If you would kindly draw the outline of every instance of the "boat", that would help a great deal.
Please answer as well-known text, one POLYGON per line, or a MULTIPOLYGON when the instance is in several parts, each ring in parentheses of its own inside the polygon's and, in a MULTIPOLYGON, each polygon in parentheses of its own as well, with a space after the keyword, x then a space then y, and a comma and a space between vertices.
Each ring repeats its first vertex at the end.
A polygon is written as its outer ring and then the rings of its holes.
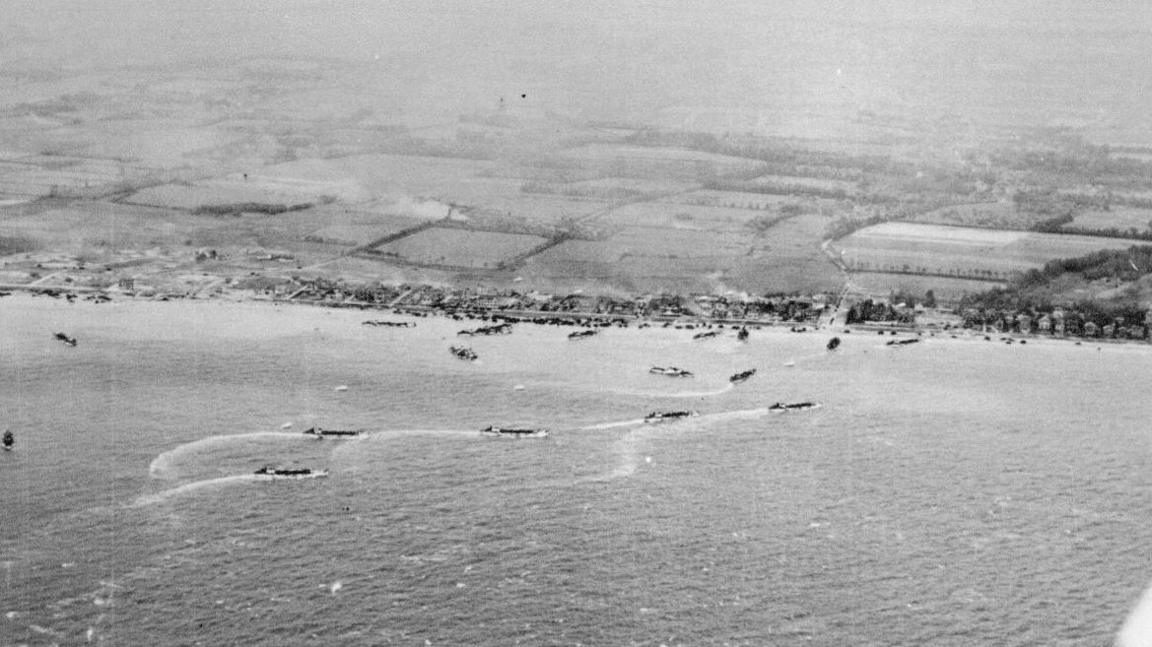
POLYGON ((470 361, 475 361, 479 356, 471 349, 467 347, 453 345, 449 348, 453 355, 460 359, 470 361))
POLYGON ((573 332, 568 335, 569 340, 573 340, 580 339, 590 337, 598 334, 598 330, 590 330, 582 330, 573 332))
POLYGON ((54 333, 55 340, 56 339, 70 346, 74 347, 77 345, 77 341, 75 337, 70 337, 62 332, 58 332, 54 333))
POLYGON ((400 327, 404 328, 411 327, 415 327, 415 323, 411 322, 400 322, 384 320, 367 320, 361 323, 363 325, 375 327, 400 327))
MULTIPOLYGON (((921 340, 917 339, 903 339, 901 340, 892 340, 887 342, 886 346, 892 346, 907 345, 917 343, 921 340)), ((985 340, 990 340, 990 338, 986 336, 985 340)))
POLYGON ((649 372, 653 374, 663 375, 673 377, 693 377, 693 373, 689 371, 675 367, 664 367, 654 366, 650 368, 649 372))
POLYGON ((481 327, 469 330, 461 330, 456 334, 469 336, 482 335, 487 335, 510 334, 512 331, 512 325, 506 322, 495 325, 481 327))
POLYGON ((253 473, 258 476, 264 476, 272 478, 316 478, 328 476, 328 470, 313 470, 309 468, 279 468, 271 466, 264 466, 253 473))
POLYGON ((708 331, 697 333, 693 335, 693 339, 696 340, 705 339, 715 337, 719 335, 719 331, 715 330, 708 331))
POLYGON ((699 415, 697 411, 682 410, 665 412, 661 411, 654 411, 645 416, 644 423, 655 423, 670 420, 676 420, 699 415))
POLYGON ((834 337, 827 343, 827 350, 835 350, 841 343, 840 337, 834 337))
POLYGON ((548 429, 544 428, 514 428, 491 426, 480 430, 481 434, 498 437, 527 438, 540 438, 547 437, 549 433, 548 429))
POLYGON ((747 380, 754 375, 757 371, 757 369, 753 368, 738 373, 733 375, 729 378, 731 383, 735 384, 743 382, 747 380))
POLYGON ((746 327, 742 327, 739 331, 736 338, 740 341, 746 341, 749 337, 749 333, 746 327))
POLYGON ((820 404, 815 402, 805 401, 806 402, 790 403, 783 403, 777 402, 769 407, 769 411, 776 412, 784 412, 817 408, 821 406, 820 404))
POLYGON ((303 431, 302 433, 320 439, 327 437, 344 438, 359 436, 365 432, 359 429, 353 430, 341 430, 325 429, 318 427, 312 427, 303 431))
POLYGON ((2 440, 2 445, 4 450, 10 451, 14 445, 14 441, 15 442, 13 433, 9 430, 5 430, 2 440))

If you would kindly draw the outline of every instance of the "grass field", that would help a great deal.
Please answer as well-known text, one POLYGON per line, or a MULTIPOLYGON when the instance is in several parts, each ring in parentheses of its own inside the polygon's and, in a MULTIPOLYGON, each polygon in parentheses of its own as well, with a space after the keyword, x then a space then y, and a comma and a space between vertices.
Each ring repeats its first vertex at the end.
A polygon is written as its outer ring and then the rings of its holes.
POLYGON ((431 228, 376 248, 380 252, 391 253, 406 261, 422 264, 434 264, 481 268, 493 268, 501 262, 545 242, 544 238, 529 235, 471 231, 458 229, 431 228))
POLYGON ((1051 216, 1017 211, 1016 206, 1009 202, 992 202, 960 205, 956 205, 934 210, 918 216, 913 220, 918 223, 994 229, 1026 230, 1051 216))
POLYGON ((1115 206, 1107 211, 1090 211, 1079 214, 1066 228, 1082 230, 1101 230, 1116 229, 1122 231, 1133 229, 1145 232, 1152 230, 1152 210, 1128 207, 1115 206))
POLYGON ((856 291, 877 296, 885 296, 898 291, 907 292, 922 297, 928 290, 932 290, 938 301, 947 303, 956 301, 966 294, 982 292, 1005 283, 998 281, 970 280, 945 277, 870 272, 866 273, 853 273, 852 283, 856 291))
POLYGON ((1080 256, 1103 249, 1122 249, 1136 243, 1128 240, 1069 235, 937 226, 909 223, 884 223, 860 230, 838 242, 836 247, 844 251, 842 257, 849 267, 866 270, 952 274, 997 279, 1007 278, 1011 273, 1038 267, 1049 260, 1080 256))

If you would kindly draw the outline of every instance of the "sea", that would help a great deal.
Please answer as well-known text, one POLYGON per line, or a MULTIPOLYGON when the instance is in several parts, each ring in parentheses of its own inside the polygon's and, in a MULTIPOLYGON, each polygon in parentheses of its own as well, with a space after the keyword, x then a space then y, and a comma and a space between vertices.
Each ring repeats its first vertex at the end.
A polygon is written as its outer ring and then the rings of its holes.
POLYGON ((1010 345, 995 336, 926 332, 915 345, 888 346, 891 337, 864 331, 757 329, 742 343, 731 328, 705 341, 676 328, 609 328, 582 340, 568 340, 569 328, 518 323, 511 334, 469 338, 456 333, 484 323, 259 302, 122 300, 103 304, 14 295, 0 300, 0 425, 17 435, 14 451, 0 452, 0 645, 667 645, 1109 645, 1152 577, 1151 346, 1036 339, 1010 345), (487 425, 547 427, 548 438, 515 440, 482 436, 487 425), (327 478, 265 479, 253 473, 265 465, 329 470, 327 478), (359 438, 315 440, 300 433, 310 426, 366 430, 359 438), (699 415, 652 425, 642 420, 652 411, 692 411, 699 415), (453 343, 473 347, 480 359, 462 362, 448 351, 453 343), (655 365, 688 369, 692 379, 649 374, 655 365), (818 408, 776 413, 771 404, 817 402, 818 408), (370 327, 366 318, 413 322, 415 327, 370 327), (756 367, 752 379, 733 387, 729 375, 756 367), (55 340, 55 331, 77 338, 75 348, 55 340), (835 351, 825 349, 834 333, 844 342, 835 351))

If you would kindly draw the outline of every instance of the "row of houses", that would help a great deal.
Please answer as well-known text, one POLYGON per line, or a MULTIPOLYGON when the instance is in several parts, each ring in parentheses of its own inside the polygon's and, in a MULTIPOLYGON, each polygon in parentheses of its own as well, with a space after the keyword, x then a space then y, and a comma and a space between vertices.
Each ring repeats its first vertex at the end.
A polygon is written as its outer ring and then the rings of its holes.
POLYGON ((1000 332, 1011 332, 1025 334, 1047 334, 1055 336, 1071 336, 1097 338, 1148 340, 1152 326, 1152 309, 1147 313, 1142 321, 1133 321, 1124 317, 1115 317, 1105 322, 1094 321, 1081 313, 1058 308, 1050 313, 1021 312, 1013 313, 966 310, 961 313, 964 326, 968 328, 991 329, 1000 332))

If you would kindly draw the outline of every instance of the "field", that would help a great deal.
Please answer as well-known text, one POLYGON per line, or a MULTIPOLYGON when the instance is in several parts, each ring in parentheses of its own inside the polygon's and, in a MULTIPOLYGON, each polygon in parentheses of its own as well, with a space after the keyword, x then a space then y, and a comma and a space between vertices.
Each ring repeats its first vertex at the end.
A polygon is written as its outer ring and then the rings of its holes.
MULTIPOLYGON (((658 226, 660 222, 676 223, 675 211, 663 205, 638 204, 629 206, 610 215, 615 222, 646 220, 651 224, 642 227, 634 222, 620 227, 607 241, 569 241, 531 258, 523 271, 524 277, 544 285, 555 284, 582 287, 587 284, 630 292, 737 292, 760 293, 780 291, 836 291, 844 278, 819 250, 819 241, 827 219, 816 215, 801 216, 786 221, 768 230, 761 238, 738 226, 717 227, 709 230, 690 227, 658 226)), ((720 217, 725 218, 734 214, 724 212, 720 217)))
POLYGON ((1083 230, 1108 230, 1113 229, 1125 232, 1132 229, 1143 232, 1152 231, 1152 210, 1128 207, 1114 206, 1109 211, 1090 211, 1077 215, 1075 219, 1065 227, 1070 229, 1083 230))
POLYGON ((434 227, 386 244, 376 249, 381 252, 394 255, 403 260, 417 264, 440 265, 480 268, 494 268, 502 261, 529 250, 545 242, 544 238, 529 235, 474 231, 434 227))
POLYGON ((773 212, 762 212, 753 210, 691 205, 657 202, 645 202, 625 205, 612 210, 600 218, 599 222, 612 227, 634 227, 717 232, 749 233, 747 222, 773 212))
POLYGON ((1035 268, 1050 260, 1080 256, 1102 249, 1121 249, 1133 245, 1135 241, 1082 236, 952 227, 890 222, 862 229, 839 241, 836 247, 843 251, 842 258, 850 268, 871 271, 927 273, 991 279, 1006 279, 1014 272, 1035 268))
POLYGON ((1018 211, 1012 202, 990 202, 949 206, 917 216, 914 221, 920 223, 994 229, 1026 230, 1051 216, 1018 211))
POLYGON ((968 293, 979 293, 1005 283, 997 281, 971 280, 946 277, 867 272, 869 273, 854 273, 852 277, 852 287, 858 292, 869 295, 884 296, 899 291, 921 296, 925 294, 928 290, 932 290, 938 301, 945 304, 955 302, 968 293))

